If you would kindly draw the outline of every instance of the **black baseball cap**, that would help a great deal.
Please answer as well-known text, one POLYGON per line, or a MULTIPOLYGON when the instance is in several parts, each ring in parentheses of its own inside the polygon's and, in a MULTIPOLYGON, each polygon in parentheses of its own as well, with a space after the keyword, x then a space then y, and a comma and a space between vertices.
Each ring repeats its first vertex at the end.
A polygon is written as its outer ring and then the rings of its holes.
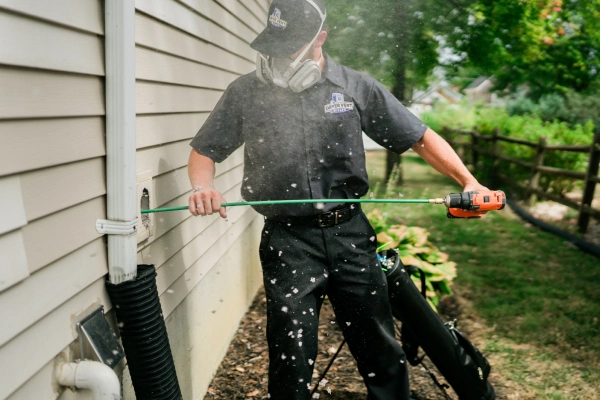
POLYGON ((250 45, 255 50, 266 55, 274 57, 289 57, 313 39, 317 34, 324 21, 322 21, 321 14, 325 15, 325 5, 323 0, 310 0, 320 9, 320 14, 309 1, 305 0, 273 0, 269 10, 269 15, 267 21, 267 26, 250 45))

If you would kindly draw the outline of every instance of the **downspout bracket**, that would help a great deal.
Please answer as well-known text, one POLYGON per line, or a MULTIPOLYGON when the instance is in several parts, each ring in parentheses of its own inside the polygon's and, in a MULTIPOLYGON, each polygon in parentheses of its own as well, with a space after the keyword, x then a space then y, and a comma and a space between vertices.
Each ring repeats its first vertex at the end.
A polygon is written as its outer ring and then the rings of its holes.
POLYGON ((114 221, 102 219, 96 219, 96 229, 99 234, 116 235, 130 235, 136 232, 138 223, 138 219, 137 217, 130 221, 114 221))

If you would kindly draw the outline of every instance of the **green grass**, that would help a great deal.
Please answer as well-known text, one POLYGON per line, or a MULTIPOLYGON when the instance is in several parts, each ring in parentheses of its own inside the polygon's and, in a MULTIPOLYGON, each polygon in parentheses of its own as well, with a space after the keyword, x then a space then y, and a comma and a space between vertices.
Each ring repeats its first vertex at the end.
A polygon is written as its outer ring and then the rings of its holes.
MULTIPOLYGON (((538 398, 559 399, 588 397, 573 395, 556 381, 564 381, 564 377, 577 375, 583 383, 600 388, 600 260, 579 250, 561 239, 525 224, 508 210, 492 212, 480 220, 452 220, 446 218, 444 206, 423 204, 402 206, 394 205, 377 206, 368 204, 364 208, 366 212, 378 207, 391 222, 424 227, 430 231, 430 240, 443 251, 449 253, 451 260, 458 263, 458 276, 455 280, 455 287, 461 288, 473 306, 473 311, 492 328, 486 338, 486 351, 497 354, 505 377, 536 391, 538 398), (530 364, 547 371, 533 380, 530 364), (533 349, 523 352, 517 349, 522 345, 530 345, 533 349), (561 369, 552 368, 557 362, 561 369)), ((401 193, 406 198, 422 198, 439 197, 462 190, 454 182, 437 173, 416 155, 405 155, 403 159, 404 184, 387 192, 397 196, 401 193)), ((370 153, 367 158, 368 169, 376 197, 384 197, 383 173, 384 169, 383 153, 370 153)))

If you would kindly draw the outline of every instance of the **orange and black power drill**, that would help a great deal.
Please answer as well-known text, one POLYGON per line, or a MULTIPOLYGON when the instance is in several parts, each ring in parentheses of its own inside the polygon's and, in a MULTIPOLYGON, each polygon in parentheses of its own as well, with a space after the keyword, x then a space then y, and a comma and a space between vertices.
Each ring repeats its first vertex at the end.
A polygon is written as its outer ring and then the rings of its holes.
POLYGON ((469 191, 471 192, 452 193, 441 199, 434 199, 436 204, 442 204, 446 205, 448 218, 482 218, 480 212, 484 211, 501 210, 506 206, 506 194, 502 191, 469 191))

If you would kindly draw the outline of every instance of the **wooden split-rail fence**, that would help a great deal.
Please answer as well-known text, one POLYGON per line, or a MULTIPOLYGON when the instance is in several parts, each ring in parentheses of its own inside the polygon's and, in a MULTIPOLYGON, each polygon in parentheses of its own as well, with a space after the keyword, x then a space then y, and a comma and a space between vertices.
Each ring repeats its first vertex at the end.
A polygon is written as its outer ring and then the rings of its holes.
POLYGON ((578 231, 585 234, 591 217, 600 220, 600 210, 592 208, 596 185, 600 183, 600 179, 598 175, 600 159, 600 132, 596 133, 590 146, 578 145, 548 145, 546 137, 542 136, 538 142, 531 142, 501 135, 496 127, 492 135, 483 135, 475 131, 459 129, 443 128, 441 133, 459 154, 465 162, 477 166, 482 156, 490 157, 491 165, 489 173, 493 184, 501 182, 505 185, 515 187, 525 193, 525 199, 529 201, 535 196, 562 204, 578 211, 578 231), (564 177, 583 181, 583 191, 581 201, 575 201, 561 195, 545 191, 540 188, 540 178, 542 174, 564 177), (550 151, 589 153, 586 172, 568 170, 544 165, 545 154, 550 151), (499 146, 500 141, 529 147, 535 149, 535 156, 533 163, 501 154, 499 146), (521 183, 502 174, 497 166, 500 161, 515 164, 530 170, 530 177, 526 184, 521 183), (468 140, 455 140, 450 138, 451 134, 461 137, 468 137, 468 140), (490 142, 489 148, 481 148, 483 142, 490 142))

